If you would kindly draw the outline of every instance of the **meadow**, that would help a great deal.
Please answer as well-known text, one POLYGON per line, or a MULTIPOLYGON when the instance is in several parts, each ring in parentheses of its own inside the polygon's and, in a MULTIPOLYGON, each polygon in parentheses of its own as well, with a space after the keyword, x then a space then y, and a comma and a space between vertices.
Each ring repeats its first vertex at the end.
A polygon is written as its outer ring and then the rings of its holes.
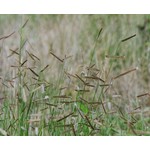
POLYGON ((0 135, 19 136, 100 136, 111 136, 150 135, 150 40, 150 15, 0 15, 0 135))

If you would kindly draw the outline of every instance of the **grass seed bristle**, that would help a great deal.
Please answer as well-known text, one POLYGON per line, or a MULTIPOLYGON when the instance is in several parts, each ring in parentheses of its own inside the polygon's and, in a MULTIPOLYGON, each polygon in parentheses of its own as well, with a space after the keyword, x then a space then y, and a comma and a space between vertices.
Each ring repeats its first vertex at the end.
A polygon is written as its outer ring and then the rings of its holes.
POLYGON ((52 52, 49 53, 54 56, 56 58, 61 62, 63 63, 63 60, 61 59, 52 52))
POLYGON ((145 94, 141 94, 136 97, 139 98, 145 96, 150 96, 150 94, 148 93, 143 93, 145 94))
POLYGON ((40 72, 42 72, 46 70, 49 66, 50 65, 46 65, 40 72))
POLYGON ((24 28, 27 24, 29 20, 30 19, 27 19, 21 28, 24 28))
POLYGON ((15 31, 10 34, 6 36, 0 38, 0 40, 6 39, 13 35, 14 33, 15 35, 15 31))
POLYGON ((59 122, 67 118, 73 114, 75 112, 71 112, 73 113, 70 113, 62 118, 57 120, 57 122, 59 122))
POLYGON ((53 96, 53 98, 72 98, 69 96, 64 95, 61 95, 57 96, 53 96))
POLYGON ((86 114, 85 117, 91 128, 93 131, 95 129, 91 123, 88 117, 87 116, 86 114))
POLYGON ((135 69, 132 69, 123 73, 122 73, 119 75, 115 77, 113 77, 114 80, 127 74, 137 70, 137 68, 133 68, 135 69))
POLYGON ((39 77, 39 75, 34 71, 30 68, 29 69, 35 76, 39 77))
POLYGON ((121 42, 124 42, 136 36, 136 34, 135 34, 131 36, 122 40, 121 42))
POLYGON ((79 75, 75 74, 77 78, 81 81, 86 85, 87 84, 79 75))
POLYGON ((108 58, 115 59, 125 59, 125 56, 112 56, 107 55, 104 57, 108 58))

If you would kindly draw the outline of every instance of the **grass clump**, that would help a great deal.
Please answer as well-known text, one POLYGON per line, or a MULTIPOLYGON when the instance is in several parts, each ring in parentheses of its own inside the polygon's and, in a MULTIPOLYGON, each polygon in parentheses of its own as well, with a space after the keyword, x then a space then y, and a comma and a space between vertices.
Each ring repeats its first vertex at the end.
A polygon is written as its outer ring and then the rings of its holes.
MULTIPOLYGON (((34 51, 34 47, 26 35, 27 26, 29 22, 26 20, 16 34, 17 36, 19 32, 20 42, 19 47, 15 49, 10 49, 11 54, 6 58, 14 60, 10 67, 11 69, 7 72, 8 76, 1 78, 2 90, 3 97, 0 97, 2 102, 0 106, 0 135, 37 135, 41 136, 46 135, 51 135, 55 136, 59 135, 76 136, 82 135, 86 136, 91 135, 101 135, 105 136, 114 135, 149 135, 149 121, 148 116, 149 110, 145 107, 141 105, 139 99, 149 95, 149 93, 135 95, 134 93, 126 92, 131 88, 128 82, 134 77, 134 81, 136 81, 138 72, 137 66, 126 64, 127 58, 126 53, 119 51, 125 43, 133 41, 137 34, 126 36, 119 41, 113 52, 111 51, 103 51, 100 58, 98 58, 99 42, 103 42, 103 33, 105 29, 101 28, 98 31, 93 45, 87 55, 81 53, 64 55, 55 50, 52 43, 50 46, 47 54, 52 63, 53 64, 48 63, 48 60, 37 55, 34 51), (78 56, 82 56, 82 61, 80 60, 75 61, 78 56), (88 58, 87 61, 83 58, 88 58), (69 65, 74 63, 74 66, 69 65), (126 67, 122 69, 123 65, 126 67), (123 93, 122 89, 125 89, 123 93)), ((12 34, 1 39, 11 38, 12 34)))

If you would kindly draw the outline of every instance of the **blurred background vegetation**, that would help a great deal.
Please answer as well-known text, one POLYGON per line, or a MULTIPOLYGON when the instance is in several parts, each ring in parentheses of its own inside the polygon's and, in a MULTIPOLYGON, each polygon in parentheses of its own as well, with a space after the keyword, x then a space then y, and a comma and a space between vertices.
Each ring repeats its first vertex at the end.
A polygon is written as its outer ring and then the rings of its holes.
POLYGON ((19 29, 26 20, 29 19, 23 34, 24 38, 28 40, 30 44, 26 44, 25 49, 37 55, 35 56, 40 57, 41 63, 36 65, 42 68, 48 64, 50 64, 51 69, 47 76, 48 79, 55 79, 60 69, 57 65, 57 61, 51 57, 50 57, 49 53, 50 49, 56 54, 63 57, 69 55, 73 56, 70 61, 66 64, 67 68, 73 73, 79 71, 80 65, 89 65, 91 55, 95 42, 96 42, 96 46, 94 54, 94 58, 93 63, 96 63, 99 68, 102 68, 104 65, 108 70, 111 66, 112 75, 117 74, 124 71, 130 68, 138 67, 139 69, 138 73, 131 78, 125 77, 117 84, 118 88, 125 93, 129 93, 129 95, 136 95, 140 93, 149 91, 150 85, 150 77, 149 79, 150 71, 150 15, 0 15, 0 36, 2 37, 11 33, 14 31, 17 32, 9 38, 4 40, 0 40, 0 50, 1 54, 0 57, 1 69, 0 76, 9 77, 9 74, 13 74, 14 68, 10 69, 11 65, 16 63, 16 60, 12 57, 7 58, 11 54, 9 49, 16 49, 19 45, 20 39, 19 33, 19 29), (108 62, 104 59, 106 55, 115 56, 125 56, 125 59, 121 60, 117 60, 113 59, 108 62), (121 40, 133 35, 136 34, 136 37, 122 43, 121 40), (102 27, 102 32, 98 41, 96 40, 98 33, 102 27), (123 86, 125 82, 127 86, 123 86), (129 86, 131 89, 129 92, 129 86))

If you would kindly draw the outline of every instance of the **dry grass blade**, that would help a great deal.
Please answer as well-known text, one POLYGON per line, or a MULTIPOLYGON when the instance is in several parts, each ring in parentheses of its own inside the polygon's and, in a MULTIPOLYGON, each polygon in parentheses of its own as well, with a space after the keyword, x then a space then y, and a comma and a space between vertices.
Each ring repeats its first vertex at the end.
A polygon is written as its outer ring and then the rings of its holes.
POLYGON ((54 56, 56 58, 61 62, 63 63, 63 60, 61 59, 53 53, 51 51, 50 54, 54 56))
POLYGON ((76 76, 69 73, 65 71, 64 72, 67 76, 68 78, 72 77, 77 78, 76 76))
POLYGON ((5 83, 1 83, 6 87, 9 88, 5 83))
POLYGON ((110 86, 111 86, 111 84, 102 84, 98 86, 107 86, 105 87, 110 86))
MULTIPOLYGON (((99 105, 103 103, 96 101, 95 102, 89 102, 89 104, 91 104, 91 105, 99 105)), ((103 104, 104 104, 104 103, 103 104)))
POLYGON ((97 38, 98 39, 99 38, 101 33, 103 29, 102 27, 99 31, 97 38))
POLYGON ((27 54, 29 55, 31 59, 35 61, 36 58, 39 62, 40 60, 37 56, 32 53, 29 53, 26 49, 27 54), (34 58, 35 58, 35 59, 34 60, 34 58))
POLYGON ((85 119, 83 112, 76 106, 78 105, 75 105, 77 109, 77 110, 82 118, 85 119))
POLYGON ((35 70, 34 72, 30 67, 29 69, 32 73, 38 77, 40 76, 36 73, 35 74, 35 70))
MULTIPOLYGON (((31 91, 29 92, 33 93, 40 89, 41 89, 41 85, 31 91)), ((34 100, 33 102, 35 102, 34 100)))
POLYGON ((132 131, 135 135, 138 135, 136 131, 134 129, 131 123, 129 123, 129 126, 132 131))
POLYGON ((104 80, 96 76, 85 76, 84 78, 88 79, 99 80, 103 82, 106 82, 104 80))
POLYGON ((20 54, 17 52, 18 48, 14 49, 16 50, 9 49, 12 53, 8 56, 6 57, 10 57, 15 54, 18 55, 20 54))
POLYGON ((112 79, 116 79, 125 75, 134 71, 138 70, 137 66, 136 68, 130 70, 120 74, 120 75, 117 76, 112 79))
POLYGON ((50 107, 47 107, 42 109, 39 111, 43 111, 48 109, 50 107))
POLYGON ((85 117, 92 130, 94 130, 94 128, 89 119, 86 114, 85 117))
POLYGON ((22 28, 24 28, 27 24, 29 20, 28 18, 24 24, 23 24, 22 28))
POLYGON ((40 61, 40 60, 37 56, 32 53, 30 54, 39 61, 40 61))
POLYGON ((11 86, 12 87, 14 88, 14 84, 13 86, 14 81, 8 80, 6 80, 11 86))
POLYGON ((75 91, 80 92, 90 92, 90 90, 83 90, 85 89, 81 90, 75 89, 75 91))
POLYGON ((8 131, 12 126, 13 128, 13 126, 18 120, 17 118, 16 121, 14 116, 14 119, 15 121, 9 125, 6 131, 8 131))
POLYGON ((88 67, 87 66, 87 70, 89 70, 95 66, 95 64, 92 65, 88 67))
POLYGON ((26 50, 27 54, 29 55, 32 60, 35 60, 31 54, 26 50))
POLYGON ((81 97, 79 97, 81 100, 89 104, 89 102, 81 97))
POLYGON ((65 119, 73 114, 75 112, 71 112, 73 113, 70 113, 62 118, 57 120, 57 122, 59 122, 65 119))
POLYGON ((26 88, 29 92, 30 90, 27 84, 29 83, 27 82, 23 84, 23 87, 27 87, 26 88))
POLYGON ((82 100, 84 102, 88 103, 86 104, 95 105, 99 105, 103 103, 99 102, 89 102, 86 100, 80 97, 79 96, 80 100, 82 100))
POLYGON ((115 59, 125 59, 125 56, 112 56, 107 55, 104 57, 108 58, 115 59))
POLYGON ((69 87, 63 87, 59 89, 61 91, 68 88, 69 87))
POLYGON ((137 106, 139 107, 134 108, 134 110, 141 109, 141 106, 137 106))
POLYGON ((74 75, 76 75, 79 80, 80 78, 80 82, 81 80, 84 84, 88 84, 86 83, 85 82, 81 77, 76 74, 74 75))
POLYGON ((0 38, 0 40, 9 38, 11 36, 15 33, 15 31, 10 34, 6 36, 0 38))
POLYGON ((11 65, 11 67, 13 67, 16 68, 14 67, 18 68, 21 66, 11 65))
POLYGON ((60 103, 70 104, 71 103, 78 102, 76 101, 61 101, 60 103))
POLYGON ((89 84, 90 83, 86 84, 86 86, 93 87, 95 87, 95 85, 89 84))
POLYGON ((129 114, 133 114, 144 113, 140 110, 137 109, 141 109, 141 106, 138 107, 127 113, 129 114))
POLYGON ((137 120, 138 119, 135 119, 132 115, 131 117, 135 122, 136 124, 137 120))
POLYGON ((109 85, 110 86, 105 86, 107 87, 105 91, 103 92, 106 93, 112 86, 112 80, 109 85))
POLYGON ((103 110, 104 110, 105 114, 107 114, 103 101, 102 100, 102 104, 101 102, 102 106, 103 110))
POLYGON ((21 68, 27 61, 26 59, 21 65, 21 68))
MULTIPOLYGON (((31 78, 37 81, 40 80, 34 77, 31 78)), ((34 85, 36 84, 31 84, 34 85)))
POLYGON ((49 66, 50 65, 46 65, 40 72, 42 72, 46 70, 49 66))
POLYGON ((57 96, 53 96, 53 98, 72 98, 69 96, 64 95, 61 95, 57 96))
POLYGON ((57 105, 48 103, 46 102, 45 104, 49 106, 52 106, 57 107, 57 105))
POLYGON ((122 40, 121 42, 124 42, 136 36, 136 34, 133 35, 122 40))
POLYGON ((141 94, 136 97, 139 98, 145 96, 150 96, 150 94, 148 93, 143 93, 145 94, 141 94))
POLYGON ((127 119, 125 117, 121 116, 119 117, 124 120, 126 123, 127 121, 127 119))
POLYGON ((54 127, 72 127, 72 124, 68 124, 64 125, 58 125, 54 127))

